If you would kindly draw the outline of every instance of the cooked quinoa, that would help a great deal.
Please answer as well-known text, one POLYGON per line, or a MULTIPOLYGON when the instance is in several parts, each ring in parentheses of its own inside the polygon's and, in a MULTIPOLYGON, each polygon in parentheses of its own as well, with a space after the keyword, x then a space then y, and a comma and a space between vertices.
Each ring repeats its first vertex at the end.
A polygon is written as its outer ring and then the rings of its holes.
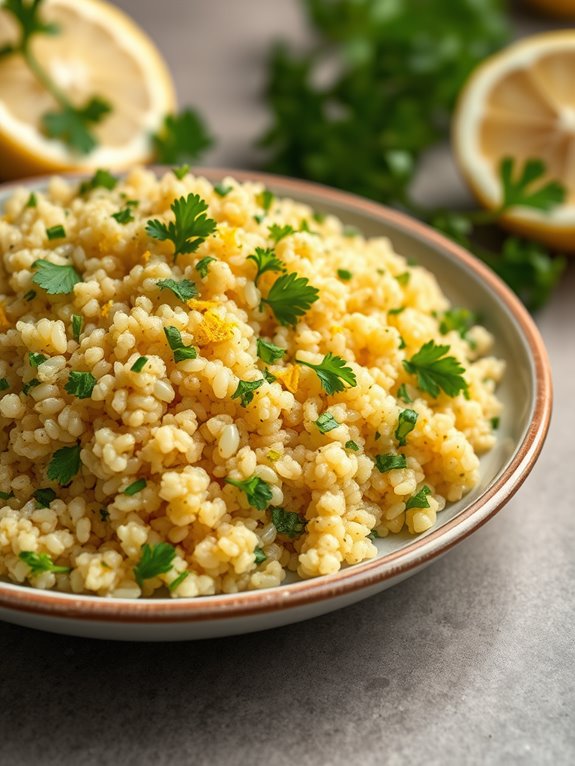
POLYGON ((504 363, 488 355, 493 337, 466 311, 453 310, 432 273, 394 252, 388 238, 366 238, 290 199, 278 199, 257 183, 240 184, 229 177, 214 188, 205 178, 168 172, 161 178, 139 168, 117 182, 104 172, 83 185, 54 177, 44 191, 17 190, 6 203, 0 225, 0 492, 0 577, 39 588, 120 597, 163 595, 190 597, 278 586, 291 570, 303 578, 329 574, 377 555, 374 538, 429 530, 446 503, 458 500, 478 483, 480 454, 493 447, 501 405, 494 394, 504 363), (450 368, 452 389, 434 373, 431 384, 415 365, 424 346, 450 368), (179 238, 169 224, 177 222, 176 200, 188 206, 188 232, 179 238))

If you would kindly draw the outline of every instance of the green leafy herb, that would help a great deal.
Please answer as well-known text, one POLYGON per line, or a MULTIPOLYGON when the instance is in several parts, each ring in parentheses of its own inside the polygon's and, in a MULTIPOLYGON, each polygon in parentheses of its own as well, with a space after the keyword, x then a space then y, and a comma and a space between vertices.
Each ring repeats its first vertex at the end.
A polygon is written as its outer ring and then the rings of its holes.
POLYGON ((108 521, 110 517, 110 513, 107 508, 104 507, 99 510, 100 519, 103 523, 104 522, 108 521))
POLYGON ((137 373, 141 373, 148 361, 148 357, 144 356, 139 356, 133 364, 130 369, 132 371, 137 373))
POLYGON ((287 535, 290 539, 299 536, 305 530, 306 522, 298 513, 286 510, 280 507, 270 507, 271 519, 279 534, 287 535))
POLYGON ((37 576, 46 572, 59 573, 66 573, 70 571, 70 568, 65 566, 59 566, 54 564, 49 554, 43 553, 39 554, 31 551, 21 551, 19 554, 19 558, 29 566, 32 576, 37 576))
POLYGON ((328 412, 323 412, 314 423, 319 428, 320 432, 324 434, 342 425, 334 418, 332 414, 328 412))
POLYGON ((34 378, 29 381, 23 384, 22 388, 22 392, 26 395, 28 394, 31 389, 36 387, 40 385, 40 381, 36 378, 34 378))
POLYGON ((44 132, 50 138, 56 138, 61 140, 77 153, 85 155, 93 151, 99 143, 91 130, 94 125, 99 124, 113 109, 107 101, 97 96, 93 96, 80 107, 75 107, 69 102, 61 104, 61 109, 44 114, 41 121, 44 132))
POLYGON ((222 182, 218 182, 214 187, 214 191, 218 196, 223 197, 227 196, 233 189, 232 185, 227 185, 222 182))
POLYGON ((126 207, 115 213, 110 216, 116 220, 119 224, 124 225, 130 222, 134 221, 133 208, 130 206, 126 206, 126 207))
POLYGON ((77 397, 79 399, 83 399, 90 398, 97 381, 95 377, 90 372, 76 371, 71 371, 69 375, 68 380, 64 388, 66 392, 77 397))
POLYGON ((54 240, 64 238, 66 237, 66 232, 64 226, 60 225, 56 225, 46 229, 46 233, 49 240, 54 240))
POLYGON ((319 377, 321 384, 327 394, 332 394, 343 391, 346 383, 351 387, 355 387, 357 383, 355 374, 351 368, 347 366, 346 361, 330 352, 324 356, 321 363, 317 365, 295 358, 295 362, 313 369, 319 377))
POLYGON ((269 235, 272 240, 277 244, 283 239, 288 236, 295 233, 293 227, 290 225, 286 225, 272 224, 268 229, 269 235))
POLYGON ((411 273, 409 272, 404 272, 398 275, 395 275, 395 279, 397 280, 400 285, 405 286, 409 283, 411 275, 411 273))
POLYGON ((171 570, 176 553, 175 548, 168 543, 163 542, 155 545, 150 545, 146 543, 142 546, 140 560, 133 569, 134 574, 138 585, 142 588, 144 581, 166 573, 171 570))
POLYGON ((374 440, 377 441, 381 438, 381 433, 378 431, 376 431, 374 436, 374 440))
POLYGON ((29 196, 25 206, 27 208, 36 208, 37 206, 37 197, 36 195, 33 191, 29 196))
POLYGON ((36 272, 31 280, 42 288, 49 294, 68 294, 73 291, 74 285, 82 281, 82 279, 72 265, 60 265, 54 264, 44 259, 38 259, 31 265, 36 272))
POLYGON ((79 343, 80 337, 84 324, 84 319, 81 315, 77 315, 73 314, 71 319, 72 329, 72 333, 74 340, 79 343))
POLYGON ((103 188, 109 190, 114 190, 119 180, 111 174, 108 170, 102 169, 98 169, 91 178, 81 183, 79 189, 79 194, 84 195, 98 188, 103 188))
POLYGON ((388 310, 388 315, 398 315, 404 311, 406 307, 399 307, 397 308, 393 308, 388 310))
POLYGON ((147 485, 147 481, 142 478, 136 480, 125 488, 123 491, 123 495, 132 496, 143 490, 147 485))
POLYGON ((399 398, 406 403, 410 403, 414 401, 409 394, 405 383, 402 383, 398 389, 397 394, 398 398, 399 398))
POLYGON ((14 494, 11 490, 9 493, 1 491, 0 492, 0 499, 6 501, 16 496, 14 494))
POLYGON ((495 430, 499 429, 500 423, 500 418, 498 417, 492 417, 490 421, 492 429, 495 430))
POLYGON ((464 308, 456 308, 445 311, 442 316, 439 327, 441 334, 444 335, 451 331, 457 331, 461 338, 465 339, 468 332, 477 322, 478 318, 476 314, 468 309, 464 308))
POLYGON ((255 391, 264 384, 264 378, 254 381, 247 381, 239 380, 238 385, 235 391, 232 395, 232 399, 240 398, 241 406, 246 407, 253 400, 255 391))
POLYGON ((33 352, 29 352, 28 357, 30 366, 34 368, 38 367, 48 359, 48 357, 40 353, 33 352))
POLYGON ((359 446, 355 441, 351 440, 350 440, 345 443, 345 448, 354 451, 359 451, 359 446))
POLYGON ((406 510, 413 508, 429 508, 429 503, 426 497, 432 492, 428 486, 424 485, 420 491, 409 499, 406 504, 406 510))
POLYGON ((6 390, 10 388, 10 384, 6 378, 0 378, 0 391, 2 391, 6 390))
POLYGON ((256 565, 259 565, 263 563, 267 560, 267 556, 264 551, 261 547, 256 547, 254 550, 254 560, 256 565))
POLYGON ((380 473, 384 473, 392 470, 406 468, 407 466, 407 460, 404 454, 387 454, 385 455, 376 455, 375 460, 376 466, 380 473))
POLYGON ((51 503, 56 499, 57 495, 55 491, 51 488, 39 488, 33 493, 33 497, 36 501, 40 508, 49 508, 51 503))
POLYGON ((182 571, 170 584, 169 582, 168 588, 170 592, 173 592, 186 580, 190 573, 189 571, 182 571))
POLYGON ((378 534, 376 529, 372 529, 367 536, 367 538, 371 540, 372 542, 380 538, 379 534, 378 534))
POLYGON ((500 163, 500 175, 503 197, 499 213, 502 213, 513 207, 527 207, 547 212, 565 201, 566 195, 566 188, 554 180, 543 184, 542 180, 546 172, 545 164, 540 159, 528 159, 519 173, 515 178, 515 160, 511 157, 506 157, 500 163))
POLYGON ((257 287, 260 276, 266 272, 285 272, 285 265, 275 256, 275 252, 273 248, 265 248, 257 247, 254 254, 248 255, 247 260, 251 260, 256 264, 257 272, 254 281, 257 287))
POLYGON ((81 447, 79 443, 73 446, 61 448, 54 453, 48 466, 47 473, 49 479, 57 482, 64 487, 69 484, 75 475, 79 472, 81 465, 80 455, 81 447))
POLYGON ((213 141, 202 119, 194 110, 188 108, 177 114, 172 114, 166 116, 160 129, 152 137, 153 145, 157 162, 169 165, 175 165, 183 163, 193 164, 204 152, 212 146, 213 141))
POLYGON ((197 356, 197 352, 195 348, 191 346, 185 346, 182 339, 180 331, 176 327, 171 326, 163 328, 169 345, 173 352, 173 358, 176 363, 179 362, 190 359, 195 359, 197 356))
POLYGON ((399 342, 398 349, 401 350, 405 349, 406 347, 406 343, 404 338, 400 334, 399 338, 399 342))
POLYGON ((25 301, 29 302, 33 300, 36 296, 37 294, 35 290, 30 290, 23 296, 25 301))
POLYGON ((178 281, 171 279, 163 279, 165 280, 160 280, 155 284, 162 289, 170 289, 183 303, 198 296, 198 288, 192 280, 184 279, 178 281))
POLYGON ((457 359, 452 356, 446 356, 450 348, 448 345, 438 345, 432 340, 424 344, 418 352, 409 360, 404 360, 403 365, 408 372, 417 376, 418 387, 435 398, 442 391, 449 396, 453 397, 462 392, 467 391, 467 384, 463 376, 465 370, 457 359))
POLYGON ((190 164, 184 164, 180 166, 171 168, 174 175, 178 180, 182 180, 189 173, 190 169, 190 164))
POLYGON ((304 315, 311 306, 319 297, 319 291, 309 284, 308 279, 293 273, 282 274, 273 284, 266 298, 262 299, 262 303, 268 305, 273 312, 278 322, 283 325, 296 326, 299 317, 304 315))
POLYGON ((275 199, 275 195, 271 191, 264 189, 258 197, 258 202, 266 213, 268 213, 275 199))
POLYGON ((239 489, 245 493, 249 504, 259 510, 265 510, 268 506, 272 498, 272 492, 269 484, 255 475, 245 480, 234 480, 229 478, 225 478, 225 482, 239 489))
POLYGON ((199 260, 195 267, 195 268, 203 279, 207 276, 209 269, 209 264, 217 259, 211 256, 207 256, 199 260))
POLYGON ((276 381, 277 379, 269 370, 268 368, 264 368, 262 372, 264 378, 268 383, 272 383, 276 381))
POLYGON ((206 212, 208 208, 207 203, 196 194, 190 194, 186 197, 181 197, 172 203, 171 209, 174 214, 175 220, 167 224, 157 219, 149 220, 146 226, 146 231, 149 236, 162 241, 169 240, 174 244, 174 263, 179 254, 186 254, 195 252, 208 236, 216 230, 216 222, 212 219, 207 217, 206 212))
POLYGON ((400 412, 395 433, 395 437, 398 441, 398 446, 405 446, 407 437, 415 427, 419 415, 412 409, 406 409, 400 412))
POLYGON ((286 350, 275 345, 260 338, 257 338, 257 355, 265 364, 272 364, 285 355, 286 350))
POLYGON ((344 281, 348 281, 352 279, 353 275, 352 272, 345 269, 337 269, 337 274, 340 279, 344 281))

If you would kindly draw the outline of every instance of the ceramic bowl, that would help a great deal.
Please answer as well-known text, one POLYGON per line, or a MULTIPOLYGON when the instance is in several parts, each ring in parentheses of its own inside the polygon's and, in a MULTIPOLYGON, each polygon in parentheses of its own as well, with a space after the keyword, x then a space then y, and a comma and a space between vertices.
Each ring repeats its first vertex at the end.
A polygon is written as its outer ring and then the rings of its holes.
MULTIPOLYGON (((230 635, 275 627, 321 615, 378 593, 421 570, 473 532, 500 510, 525 480, 540 452, 547 432, 552 402, 550 371, 544 345, 532 319, 512 292, 485 266, 466 251, 428 227, 399 212, 349 194, 301 181, 252 172, 202 169, 197 171, 215 182, 231 174, 240 181, 261 181, 278 196, 286 196, 310 205, 319 212, 333 213, 368 236, 388 236, 397 251, 410 257, 434 273, 452 304, 467 307, 480 314, 484 324, 497 339, 494 353, 507 362, 507 372, 498 391, 504 405, 497 446, 481 460, 481 478, 477 487, 460 501, 449 505, 438 517, 437 525, 419 537, 396 536, 377 541, 378 555, 375 559, 344 569, 333 575, 287 584, 271 589, 190 599, 166 599, 134 600, 65 594, 0 582, 0 618, 21 625, 72 635, 123 640, 180 640, 230 635)), ((0 205, 15 186, 0 186, 0 205)), ((39 179, 25 183, 30 188, 39 188, 46 182, 39 179)))

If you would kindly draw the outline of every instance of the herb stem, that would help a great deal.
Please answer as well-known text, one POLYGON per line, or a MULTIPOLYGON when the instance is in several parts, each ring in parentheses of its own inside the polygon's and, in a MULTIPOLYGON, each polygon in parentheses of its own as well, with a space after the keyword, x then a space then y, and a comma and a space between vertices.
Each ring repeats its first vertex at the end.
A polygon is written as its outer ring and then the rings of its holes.
POLYGON ((21 45, 19 49, 27 65, 36 78, 57 102, 63 108, 73 108, 72 104, 64 93, 56 84, 41 65, 31 51, 27 42, 21 45))

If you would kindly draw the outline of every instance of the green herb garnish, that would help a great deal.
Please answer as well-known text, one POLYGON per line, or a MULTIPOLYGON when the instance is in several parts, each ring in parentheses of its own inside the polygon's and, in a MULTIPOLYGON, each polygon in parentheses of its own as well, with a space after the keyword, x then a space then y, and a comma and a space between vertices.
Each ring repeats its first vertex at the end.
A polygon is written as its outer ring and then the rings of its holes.
POLYGON ((515 159, 507 157, 500 162, 500 175, 503 197, 499 212, 501 214, 513 207, 526 207, 547 212, 565 201, 566 195, 565 187, 554 181, 549 181, 543 185, 542 180, 546 173, 545 163, 538 159, 527 159, 522 169, 517 175, 515 171, 515 159))
POLYGON ((34 378, 29 381, 23 384, 22 388, 22 392, 26 395, 28 394, 31 389, 36 387, 40 385, 40 381, 36 378, 34 378))
POLYGON ((208 236, 216 230, 216 222, 212 219, 207 217, 206 212, 208 208, 207 203, 196 194, 190 194, 186 197, 181 197, 172 203, 171 209, 174 214, 174 220, 167 224, 157 219, 149 220, 146 226, 146 232, 151 237, 162 241, 169 240, 174 244, 174 263, 180 254, 186 254, 195 252, 208 236))
POLYGON ((0 391, 2 391, 6 390, 10 388, 10 384, 6 378, 0 378, 0 391))
POLYGON ((265 364, 272 364, 285 355, 286 350, 277 346, 270 342, 265 341, 258 337, 257 342, 257 355, 265 364))
POLYGON ((29 566, 32 576, 37 576, 45 572, 60 573, 66 573, 70 571, 70 568, 65 566, 59 566, 54 564, 49 554, 43 553, 39 554, 31 551, 21 551, 19 554, 19 558, 29 566))
POLYGON ((235 391, 232 395, 232 399, 240 398, 241 407, 246 407, 253 400, 255 391, 264 384, 264 378, 254 381, 247 381, 239 380, 238 385, 235 391))
POLYGON ((143 490, 147 485, 147 481, 142 478, 136 480, 129 485, 123 490, 123 494, 128 496, 132 496, 143 490))
POLYGON ((133 364, 130 369, 132 371, 137 373, 141 373, 145 366, 148 361, 148 357, 144 356, 139 356, 133 364))
POLYGON ((324 434, 342 425, 334 418, 332 414, 328 412, 323 412, 314 423, 319 428, 320 432, 324 434))
POLYGON ((264 189, 258 197, 258 201, 261 206, 266 213, 268 213, 275 199, 275 195, 271 191, 264 189))
POLYGON ((80 337, 84 324, 84 319, 81 315, 77 315, 73 314, 71 319, 72 331, 73 338, 79 343, 80 337))
POLYGON ((395 433, 395 437, 398 441, 398 446, 406 446, 406 437, 415 427, 419 415, 412 409, 406 409, 400 412, 395 433))
POLYGON ((190 573, 189 571, 182 571, 170 584, 169 582, 168 588, 170 592, 173 592, 186 580, 190 573))
POLYGON ((82 195, 86 194, 98 188, 103 188, 109 190, 114 190, 119 180, 111 174, 108 170, 102 169, 98 169, 91 178, 81 183, 79 189, 79 194, 82 195))
POLYGON ((135 220, 132 207, 126 205, 126 207, 115 213, 110 216, 120 224, 124 225, 135 220))
POLYGON ((393 308, 388 310, 388 315, 398 315, 404 311, 406 307, 399 307, 397 308, 393 308))
POLYGON ((13 491, 8 492, 0 491, 0 499, 5 501, 15 497, 13 491))
POLYGON ((391 470, 407 468, 407 460, 405 455, 397 454, 387 454, 385 455, 376 455, 375 460, 376 466, 380 473, 384 473, 391 470))
POLYGON ((286 510, 280 507, 270 507, 271 519, 279 534, 283 534, 291 538, 299 536, 305 529, 307 522, 298 513, 286 510))
POLYGON ((272 383, 276 381, 277 379, 269 370, 268 368, 264 368, 262 372, 264 378, 268 383, 272 383))
POLYGON ((337 269, 337 274, 340 279, 344 281, 348 281, 352 279, 353 275, 352 272, 345 269, 337 269))
POLYGON ((169 345, 173 352, 173 358, 176 363, 179 362, 190 359, 195 359, 197 356, 197 352, 195 348, 191 346, 185 346, 182 339, 180 331, 176 327, 171 326, 163 328, 169 345))
POLYGON ((294 228, 290 225, 285 225, 273 224, 268 227, 269 237, 277 244, 283 239, 288 236, 295 233, 294 228))
POLYGON ((347 383, 351 388, 357 386, 357 380, 355 374, 351 368, 347 366, 346 361, 330 352, 325 356, 320 364, 316 365, 296 358, 295 362, 313 369, 316 373, 324 390, 330 395, 344 390, 347 383))
POLYGON ((183 303, 198 296, 198 289, 194 282, 187 279, 183 279, 179 281, 172 279, 166 279, 155 282, 160 289, 170 289, 183 303))
POLYGON ((256 547, 254 550, 254 560, 256 565, 259 565, 263 563, 267 560, 267 556, 261 547, 256 547))
POLYGON ((82 281, 81 277, 72 265, 60 265, 54 264, 44 259, 38 259, 31 265, 36 272, 31 280, 42 288, 50 295, 60 294, 68 294, 73 291, 74 285, 82 281))
POLYGON ((56 225, 46 229, 47 236, 50 241, 58 239, 65 238, 66 236, 66 232, 64 226, 60 225, 56 225))
POLYGON ((90 398, 97 381, 95 377, 90 372, 76 371, 71 371, 69 375, 68 380, 64 388, 66 392, 77 397, 79 399, 83 399, 90 398))
POLYGON ((275 252, 273 248, 265 248, 257 247, 254 254, 248 255, 247 260, 251 260, 256 264, 257 272, 254 280, 256 287, 260 277, 264 272, 283 272, 286 270, 284 264, 275 256, 275 252))
POLYGON ((259 510, 265 510, 268 506, 272 498, 272 492, 269 484, 255 475, 245 480, 234 480, 229 478, 225 478, 225 482, 237 488, 245 493, 249 504, 259 510))
POLYGON ((33 497, 36 501, 40 508, 49 508, 51 503, 56 499, 57 495, 55 491, 51 488, 39 488, 33 493, 33 497))
POLYGON ((75 475, 79 472, 81 465, 80 455, 81 447, 79 443, 73 446, 64 447, 56 451, 53 455, 47 469, 47 475, 50 480, 58 482, 60 485, 65 486, 69 484, 75 475))
POLYGON ((498 417, 492 417, 490 421, 491 426, 493 430, 497 430, 499 428, 500 424, 500 418, 498 417))
POLYGON ((27 201, 25 205, 26 208, 36 208, 37 206, 37 197, 36 195, 33 191, 29 196, 27 201))
POLYGON ((140 560, 133 569, 137 584, 142 588, 144 581, 166 573, 172 568, 174 559, 176 555, 176 550, 172 545, 163 542, 155 545, 144 544, 141 549, 141 553, 140 560))
POLYGON ((452 356, 446 356, 451 346, 446 345, 438 345, 432 340, 424 344, 418 352, 409 360, 404 360, 403 365, 408 372, 417 376, 418 385, 420 389, 435 398, 441 391, 454 398, 458 393, 467 391, 467 384, 463 377, 465 370, 458 360, 452 356))
POLYGON ((47 361, 48 357, 43 354, 34 352, 29 352, 28 357, 29 363, 31 367, 36 368, 46 361, 47 361))
POLYGON ((37 294, 35 290, 30 290, 22 297, 28 302, 32 301, 35 298, 37 294))
POLYGON ((195 268, 203 279, 207 276, 209 269, 209 264, 217 259, 211 256, 207 256, 199 260, 195 267, 195 268))
POLYGON ((406 504, 406 510, 413 508, 426 508, 430 507, 428 502, 427 497, 431 492, 430 488, 428 486, 424 485, 420 491, 409 499, 406 504))
POLYGON ((296 326, 299 317, 304 315, 311 306, 319 297, 319 290, 311 286, 307 278, 301 277, 293 273, 282 274, 273 284, 266 298, 262 298, 262 304, 268 305, 273 312, 278 322, 283 325, 296 326))
POLYGON ((190 169, 190 164, 184 164, 180 166, 171 168, 174 175, 178 180, 182 180, 189 173, 190 169))
POLYGON ((406 403, 412 403, 413 401, 407 390, 406 384, 402 383, 398 389, 397 393, 397 397, 406 403))
POLYGON ((194 110, 188 108, 177 114, 172 114, 165 117, 161 127, 152 137, 153 146, 157 162, 168 165, 175 165, 183 163, 193 164, 203 152, 210 148, 213 142, 202 119, 194 110))
POLYGON ((345 443, 345 448, 354 451, 359 451, 360 447, 359 446, 355 441, 351 440, 350 440, 345 443))
POLYGON ((468 332, 477 322, 478 318, 476 314, 468 309, 464 308, 455 308, 446 311, 442 314, 439 326, 440 333, 444 335, 451 331, 457 331, 461 338, 465 339, 468 332))
POLYGON ((411 275, 411 273, 409 272, 404 272, 398 275, 395 275, 395 278, 401 286, 405 286, 409 283, 411 275))
POLYGON ((233 189, 232 185, 227 185, 222 182, 218 182, 214 187, 214 191, 218 196, 223 197, 227 196, 233 189))

